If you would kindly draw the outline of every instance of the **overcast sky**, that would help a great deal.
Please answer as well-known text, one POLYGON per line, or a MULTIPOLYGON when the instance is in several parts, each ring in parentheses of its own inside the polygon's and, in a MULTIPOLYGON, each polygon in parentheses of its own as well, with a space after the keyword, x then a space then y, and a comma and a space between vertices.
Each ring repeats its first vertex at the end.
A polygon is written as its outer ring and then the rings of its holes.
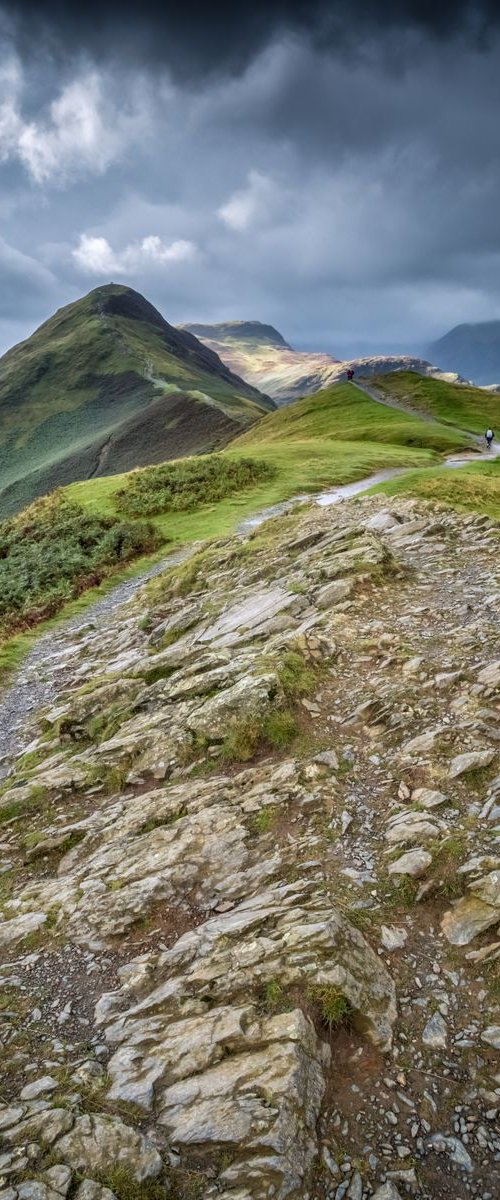
POLYGON ((297 347, 326 349, 338 356, 417 349, 459 322, 500 317, 500 35, 496 0, 473 4, 424 0, 268 0, 242 11, 238 5, 126 3, 0 2, 0 351, 24 337, 57 308, 105 281, 125 282, 143 292, 172 323, 250 318, 272 323, 297 347))

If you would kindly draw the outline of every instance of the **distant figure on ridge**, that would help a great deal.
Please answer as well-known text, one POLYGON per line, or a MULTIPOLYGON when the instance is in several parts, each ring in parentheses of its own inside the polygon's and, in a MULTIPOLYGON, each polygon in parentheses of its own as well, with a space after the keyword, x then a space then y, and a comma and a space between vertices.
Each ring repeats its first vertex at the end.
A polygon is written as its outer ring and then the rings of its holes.
POLYGON ((351 383, 354 377, 354 370, 350 367, 347 371, 347 380, 351 383))
POLYGON ((485 434, 485 438, 487 445, 488 450, 490 450, 494 439, 494 433, 491 428, 488 428, 485 434))

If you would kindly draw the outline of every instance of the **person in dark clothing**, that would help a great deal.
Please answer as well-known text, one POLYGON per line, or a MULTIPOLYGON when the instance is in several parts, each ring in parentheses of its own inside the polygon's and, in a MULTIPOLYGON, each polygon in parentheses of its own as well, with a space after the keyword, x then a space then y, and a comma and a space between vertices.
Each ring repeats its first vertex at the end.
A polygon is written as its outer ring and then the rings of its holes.
POLYGON ((354 370, 350 367, 347 371, 347 380, 351 383, 354 377, 354 370))
POLYGON ((490 450, 495 436, 493 430, 490 428, 488 428, 485 434, 485 438, 487 445, 488 450, 490 450))

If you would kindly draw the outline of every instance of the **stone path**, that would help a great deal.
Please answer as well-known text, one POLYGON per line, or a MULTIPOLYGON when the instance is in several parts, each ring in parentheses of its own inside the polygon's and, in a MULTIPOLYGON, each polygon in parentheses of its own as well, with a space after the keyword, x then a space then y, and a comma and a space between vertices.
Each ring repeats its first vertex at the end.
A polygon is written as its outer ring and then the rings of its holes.
POLYGON ((2 1069, 0 1200, 121 1199, 125 1177, 140 1200, 159 1196, 341 1200, 449 1200, 494 1200, 500 1186, 500 940, 500 584, 497 523, 401 498, 368 497, 333 507, 290 512, 243 540, 235 537, 159 580, 98 626, 60 632, 61 669, 48 711, 28 718, 31 758, 15 762, 0 799, 3 968, 2 1069), (108 1169, 117 1159, 123 1164, 120 1179, 108 1169))

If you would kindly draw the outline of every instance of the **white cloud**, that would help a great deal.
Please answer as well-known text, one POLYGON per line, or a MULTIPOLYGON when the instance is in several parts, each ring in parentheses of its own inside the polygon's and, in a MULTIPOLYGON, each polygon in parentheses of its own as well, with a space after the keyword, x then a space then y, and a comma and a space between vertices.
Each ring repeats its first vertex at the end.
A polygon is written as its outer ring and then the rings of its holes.
POLYGON ((261 223, 270 217, 275 209, 278 198, 276 186, 270 178, 256 169, 251 169, 248 174, 248 184, 246 188, 236 191, 225 204, 219 208, 217 214, 228 227, 237 232, 244 232, 252 226, 261 223))
POLYGON ((24 120, 21 103, 24 83, 19 67, 11 59, 0 67, 0 91, 4 96, 0 109, 0 161, 16 160, 22 163, 34 182, 41 184, 67 182, 87 173, 103 174, 109 166, 120 160, 130 147, 143 141, 148 123, 148 108, 143 90, 139 85, 130 87, 128 102, 125 106, 122 97, 116 98, 105 89, 97 71, 87 71, 63 88, 58 98, 51 103, 46 117, 34 120, 24 120))
POLYGON ((159 237, 155 235, 146 236, 142 240, 128 244, 122 251, 115 252, 106 238, 82 234, 78 246, 72 252, 75 262, 85 273, 100 275, 128 275, 135 274, 148 267, 155 266, 159 267, 192 261, 198 254, 197 246, 192 241, 180 239, 167 244, 159 237))

